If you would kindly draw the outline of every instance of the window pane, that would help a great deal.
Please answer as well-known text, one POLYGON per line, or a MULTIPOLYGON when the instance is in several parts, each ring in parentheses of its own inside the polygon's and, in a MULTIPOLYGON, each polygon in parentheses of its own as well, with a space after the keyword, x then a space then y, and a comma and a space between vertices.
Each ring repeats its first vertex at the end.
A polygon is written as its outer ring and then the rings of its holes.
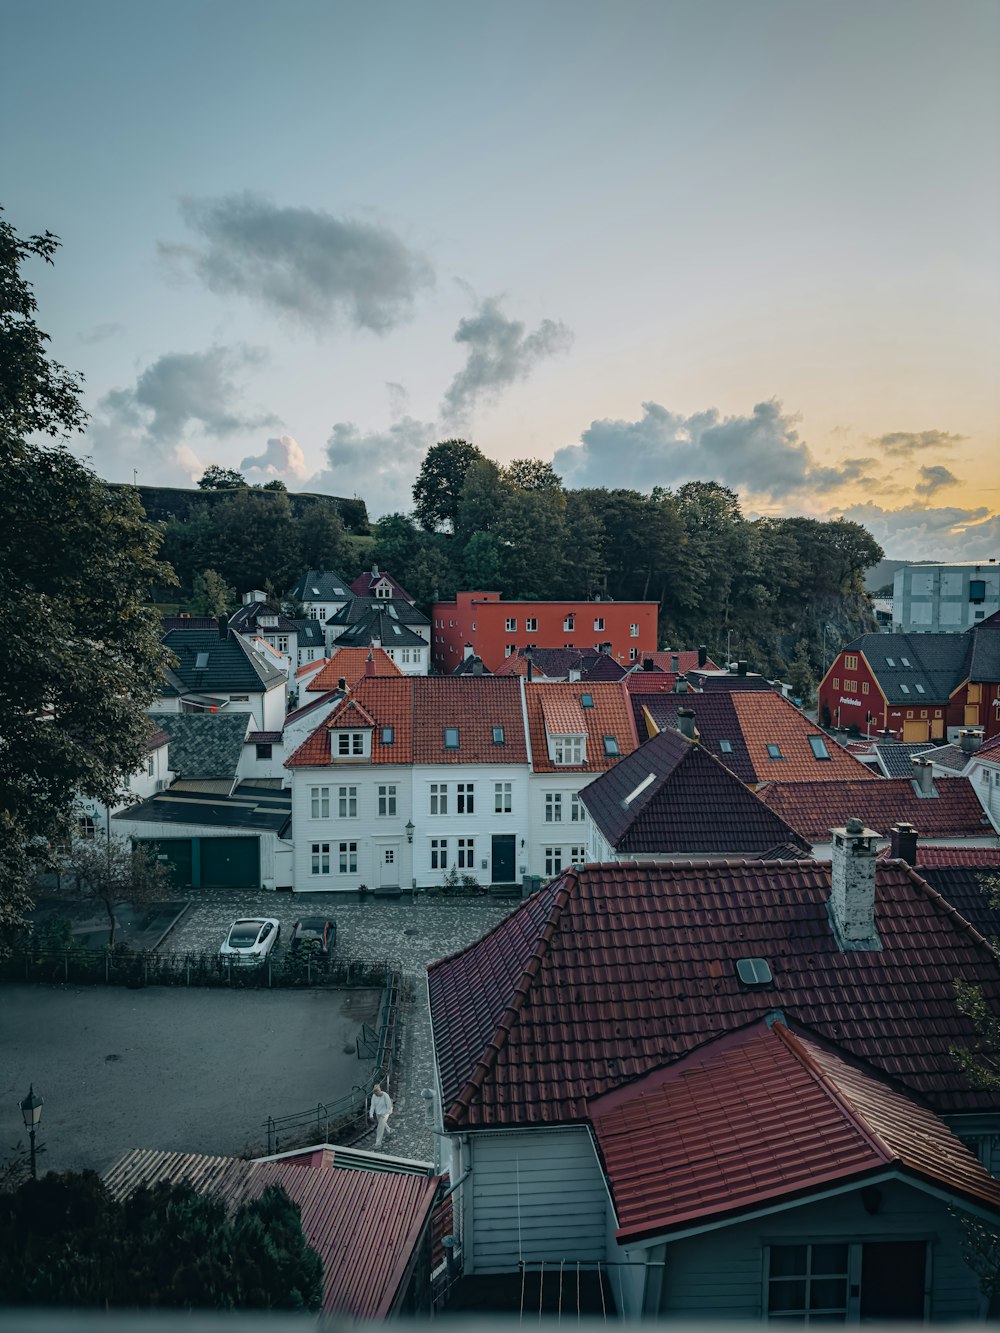
POLYGON ((848 1246, 844 1244, 817 1244, 812 1246, 812 1256, 811 1271, 813 1275, 846 1275, 848 1268, 848 1246))
POLYGON ((846 1278, 813 1278, 810 1287, 810 1310, 841 1310, 846 1308, 846 1278))
POLYGON ((804 1278, 797 1280, 771 1281, 769 1289, 769 1312, 782 1311, 802 1311, 805 1307, 806 1283, 804 1278))
MULTIPOLYGON (((772 1277, 805 1276, 807 1269, 807 1260, 808 1246, 772 1246, 770 1254, 770 1273, 772 1277)), ((817 1247, 817 1249, 828 1249, 832 1247, 817 1247)))

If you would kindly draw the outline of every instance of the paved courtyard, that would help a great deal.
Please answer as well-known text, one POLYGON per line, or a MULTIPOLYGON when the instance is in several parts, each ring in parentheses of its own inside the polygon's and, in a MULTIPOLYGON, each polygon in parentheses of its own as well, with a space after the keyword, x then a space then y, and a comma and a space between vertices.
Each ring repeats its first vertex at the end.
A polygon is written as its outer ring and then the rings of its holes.
MULTIPOLYGON (((285 949, 298 916, 325 914, 338 923, 338 956, 369 961, 385 960, 401 970, 405 980, 399 1070, 390 1090, 396 1105, 388 1148, 393 1154, 433 1162, 434 1138, 426 1123, 421 1089, 434 1086, 425 975, 427 964, 468 945, 508 915, 517 902, 485 898, 360 901, 354 897, 237 891, 206 891, 199 894, 159 946, 162 951, 216 954, 235 916, 266 915, 281 921, 281 934, 274 958, 285 949)), ((170 1097, 163 1118, 163 1135, 170 1129, 170 1141, 147 1140, 149 1146, 186 1148, 191 1151, 240 1151, 266 1116, 293 1112, 340 1095, 347 1074, 319 1078, 299 1073, 288 1049, 292 1036, 280 1026, 281 1000, 314 1000, 314 1008, 305 1010, 324 1051, 347 1043, 339 1023, 345 1015, 323 1009, 324 1000, 335 1008, 352 993, 311 991, 225 992, 151 987, 141 991, 112 990, 111 994, 147 1013, 177 1013, 178 1060, 188 1039, 209 1057, 208 1078, 212 1079, 210 1056, 228 1040, 214 1021, 215 1010, 204 1008, 217 997, 239 1002, 256 1001, 262 1020, 270 1024, 265 1045, 280 1044, 287 1082, 282 1084, 280 1107, 273 1096, 261 1113, 247 1109, 243 1087, 253 1088, 254 1071, 267 1052, 256 1049, 252 1031, 240 1040, 249 1045, 241 1070, 227 1063, 228 1074, 213 1077, 246 1127, 233 1148, 210 1147, 220 1141, 208 1123, 198 1127, 185 1108, 196 1093, 179 1062, 185 1097, 170 1097), (187 1026, 180 1015, 185 1003, 203 1018, 187 1026), (155 997, 143 1010, 146 996, 155 997)), ((96 1141, 138 1147, 125 1118, 106 1122, 96 1141)), ((45 1095, 47 1123, 50 1089, 24 1058, 11 1068, 12 1089, 20 1087, 16 1078, 34 1079, 45 1095)), ((370 1070, 353 1056, 343 1056, 353 1071, 344 1090, 367 1077, 370 1070)), ((53 987, 51 992, 83 997, 109 994, 103 988, 53 987)), ((110 1062, 123 1093, 135 1082, 124 1062, 110 1062)), ((74 1031, 85 1015, 72 1004, 63 1019, 74 1031)), ((18 1031, 7 1002, 0 1030, 18 1031)), ((48 1166, 70 1165, 50 1154, 48 1166)), ((372 1147, 374 1131, 359 1146, 372 1147)), ((349 1039, 354 1037, 364 1018, 356 1022, 349 1039)), ((47 994, 47 988, 33 988, 32 994, 47 994)), ((19 988, 6 987, 4 999, 19 988)))

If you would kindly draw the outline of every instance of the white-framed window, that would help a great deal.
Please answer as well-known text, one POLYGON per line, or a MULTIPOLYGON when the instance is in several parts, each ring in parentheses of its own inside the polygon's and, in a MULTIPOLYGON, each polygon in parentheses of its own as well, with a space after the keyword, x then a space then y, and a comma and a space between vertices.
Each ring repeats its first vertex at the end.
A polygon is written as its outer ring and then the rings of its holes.
POLYGON ((586 756, 586 738, 582 735, 555 735, 550 738, 550 754, 553 763, 560 766, 570 766, 584 764, 586 756))
POLYGON ((629 631, 630 637, 635 638, 639 637, 639 625, 635 623, 631 623, 629 627, 629 631))
POLYGON ((505 645, 505 657, 513 656, 517 651, 517 644, 510 643, 505 645))
POLYGON ((357 818, 357 786, 342 786, 338 788, 338 817, 343 818, 357 818))
POLYGON ((636 661, 638 658, 638 649, 634 646, 629 648, 629 661, 636 661))
POLYGON ((544 851, 545 861, 545 872, 547 876, 551 877, 560 873, 563 867, 562 854, 562 847, 557 846, 555 847, 545 847, 544 851))
POLYGON ((570 848, 569 860, 571 865, 582 865, 586 863, 586 848, 582 845, 577 845, 570 848))
POLYGON ((571 632, 575 630, 575 615, 571 613, 564 617, 563 626, 564 632, 571 632))
POLYGON ((525 630, 528 632, 537 632, 538 628, 538 620, 534 617, 528 617, 525 621, 525 630))
POLYGON ((93 841, 96 837, 96 822, 92 816, 88 815, 82 815, 77 822, 77 833, 80 840, 87 841, 93 841))
POLYGON ((558 792, 550 792, 545 794, 545 822, 562 822, 562 794, 558 792))
POLYGON ((338 757, 346 757, 363 756, 366 752, 365 740, 367 734, 363 731, 336 731, 335 736, 336 753, 338 757))
POLYGON ((330 818, 330 789, 326 786, 312 786, 310 790, 310 815, 311 819, 330 818))
POLYGON ((471 838, 458 838, 457 843, 457 868, 471 870, 475 869, 475 840, 471 838))
POLYGON ((155 756, 151 753, 147 758, 147 776, 153 777, 155 773, 155 756))
POLYGON ((448 783, 430 783, 430 815, 446 815, 448 811, 448 783))
POLYGON ((397 784, 381 784, 378 788, 378 817, 394 817, 397 812, 397 784))
POLYGON ((328 875, 330 871, 330 843, 312 843, 311 848, 311 875, 328 875))
POLYGON ((375 593, 376 598, 389 599, 392 595, 392 589, 390 585, 384 582, 376 584, 375 593))
POLYGON ((570 795, 569 809, 570 811, 570 822, 582 823, 586 821, 586 810, 584 805, 578 794, 574 793, 570 795))
POLYGON ((926 1318, 925 1280, 927 1273, 928 1246, 926 1239, 853 1241, 827 1240, 763 1246, 763 1309, 766 1319, 822 1324, 864 1322, 889 1303, 896 1314, 918 1324, 926 1318), (886 1273, 891 1274, 891 1288, 886 1287, 886 1273))
POLYGON ((318 608, 315 606, 310 606, 308 609, 308 617, 315 620, 320 618, 318 608))
POLYGON ((358 845, 356 841, 339 843, 339 858, 338 869, 340 874, 356 874, 358 862, 357 855, 358 845))
POLYGON ((595 617, 594 622, 594 630, 597 632, 603 632, 605 629, 605 618, 601 617, 595 617))
POLYGON ((232 694, 230 697, 230 702, 249 702, 249 695, 245 694, 241 695, 232 694))
POLYGON ((512 813, 512 782, 495 782, 494 786, 495 792, 495 813, 512 813))
POLYGON ((508 632, 517 632, 517 622, 516 618, 506 618, 505 625, 505 630, 508 632))
POLYGON ((276 636, 276 647, 279 652, 284 653, 288 653, 289 640, 287 635, 276 636))
POLYGON ((474 783, 457 783, 456 788, 456 813, 461 814, 474 814, 474 783))
POLYGON ((431 868, 437 870, 446 870, 448 867, 448 840, 445 838, 431 838, 431 868))

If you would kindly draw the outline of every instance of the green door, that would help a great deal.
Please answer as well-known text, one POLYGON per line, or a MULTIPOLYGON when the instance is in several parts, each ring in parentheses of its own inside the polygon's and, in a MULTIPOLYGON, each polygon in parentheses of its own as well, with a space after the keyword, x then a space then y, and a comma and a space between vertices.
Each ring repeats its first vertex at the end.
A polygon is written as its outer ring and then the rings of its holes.
POLYGON ((171 887, 178 889, 192 888, 193 880, 192 872, 193 866, 192 839, 181 839, 153 840, 133 839, 133 843, 139 847, 149 849, 159 862, 168 868, 171 887))
POLYGON ((200 839, 201 863, 200 887, 260 888, 259 859, 259 839, 255 837, 237 838, 204 838, 200 839))
POLYGON ((515 836, 512 834, 492 835, 492 883, 509 883, 515 880, 515 836))

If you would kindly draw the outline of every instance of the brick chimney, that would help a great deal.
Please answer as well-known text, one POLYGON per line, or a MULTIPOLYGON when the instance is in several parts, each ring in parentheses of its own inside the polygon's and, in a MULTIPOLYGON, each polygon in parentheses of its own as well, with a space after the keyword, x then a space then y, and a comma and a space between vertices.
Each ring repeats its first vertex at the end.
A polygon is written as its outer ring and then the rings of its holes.
POLYGON ((342 693, 346 693, 347 688, 346 681, 345 677, 342 676, 338 678, 338 688, 342 693))
POLYGON ((693 710, 686 708, 680 708, 677 712, 678 728, 683 736, 691 740, 695 740, 695 714, 693 710))
POLYGON ((832 926, 841 949, 847 951, 880 950, 882 946, 876 930, 874 911, 877 831, 865 828, 861 819, 850 818, 845 827, 832 829, 832 885, 829 907, 832 926))
POLYGON ((929 760, 921 756, 913 759, 913 780, 917 789, 918 795, 934 795, 933 778, 933 766, 929 760))
POLYGON ((222 641, 228 639, 230 631, 228 616, 222 615, 217 618, 218 631, 219 637, 222 641))
POLYGON ((901 822, 890 828, 890 852, 892 857, 903 860, 911 866, 917 864, 917 855, 918 833, 916 828, 907 822, 901 822))
POLYGON ((369 654, 365 661, 364 672, 365 676, 372 676, 376 674, 373 651, 370 650, 369 654))
POLYGON ((707 646, 703 645, 699 645, 698 650, 698 656, 697 660, 699 669, 707 666, 708 656, 707 646))

